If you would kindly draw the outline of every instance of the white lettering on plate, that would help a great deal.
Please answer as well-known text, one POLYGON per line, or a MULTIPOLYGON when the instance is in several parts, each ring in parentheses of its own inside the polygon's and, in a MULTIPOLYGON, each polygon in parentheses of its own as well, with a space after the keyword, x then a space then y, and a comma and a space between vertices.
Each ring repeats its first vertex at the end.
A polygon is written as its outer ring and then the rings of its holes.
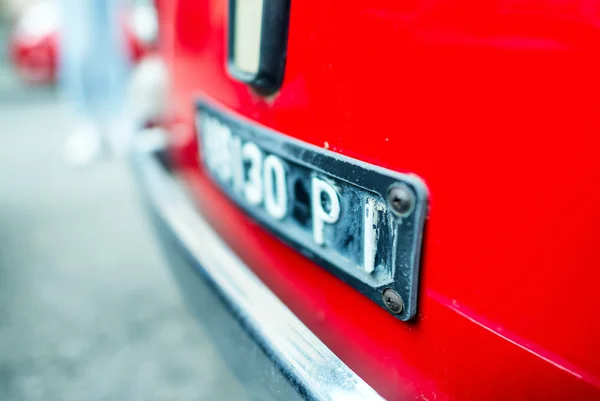
POLYGON ((205 148, 205 152, 204 152, 207 165, 211 170, 215 171, 215 162, 213 156, 218 145, 215 140, 215 136, 213 133, 214 119, 207 117, 202 120, 201 129, 205 139, 204 144, 205 148))
POLYGON ((217 119, 211 118, 206 118, 203 122, 202 126, 203 132, 206 136, 205 145, 206 143, 206 153, 205 151, 207 165, 218 175, 220 179, 227 182, 231 179, 232 172, 231 167, 232 158, 229 149, 229 142, 232 136, 230 128, 226 125, 220 123, 217 119))
POLYGON ((241 139, 235 135, 231 137, 229 145, 231 157, 231 164, 233 183, 233 188, 235 192, 240 193, 243 191, 244 183, 244 170, 242 158, 242 150, 241 139))
POLYGON ((319 245, 324 245, 324 232, 325 224, 333 224, 338 221, 340 213, 340 204, 338 195, 335 189, 327 182, 317 177, 312 176, 311 203, 312 207, 313 239, 319 245), (329 205, 328 210, 325 210, 324 203, 329 205))
POLYGON ((248 161, 250 164, 248 171, 248 180, 244 182, 243 189, 244 196, 251 205, 259 205, 263 199, 262 165, 263 157, 261 150, 254 144, 250 142, 246 142, 242 147, 242 157, 243 161, 248 161))
MULTIPOLYGON (((291 196, 287 183, 288 168, 281 158, 272 154, 265 155, 261 149, 252 142, 244 141, 233 133, 229 126, 210 116, 206 116, 200 123, 205 146, 204 154, 208 168, 222 181, 231 185, 233 191, 243 196, 250 205, 257 206, 263 204, 266 211, 273 219, 282 220, 287 216, 291 196)), ((311 179, 310 201, 312 214, 312 236, 315 243, 321 246, 325 245, 325 233, 326 225, 335 225, 339 220, 341 211, 340 196, 331 181, 313 175, 311 179)), ((378 241, 380 220, 386 209, 383 203, 369 196, 362 205, 362 221, 363 255, 362 266, 357 267, 369 275, 374 272, 378 241)))
POLYGON ((367 199, 364 205, 363 224, 363 264, 362 269, 367 273, 372 273, 375 268, 375 259, 377 248, 379 213, 385 210, 385 206, 380 202, 372 198, 367 198, 367 199))
POLYGON ((231 169, 231 155, 229 151, 229 142, 232 135, 230 128, 226 125, 222 124, 217 120, 213 118, 210 118, 205 121, 204 128, 205 132, 209 133, 207 144, 207 153, 208 157, 207 162, 213 171, 224 181, 230 181, 232 172, 231 169))
POLYGON ((287 194, 286 173, 285 168, 282 162, 277 156, 270 155, 265 158, 263 166, 264 198, 265 208, 270 215, 277 219, 281 219, 286 216, 288 203, 287 194))

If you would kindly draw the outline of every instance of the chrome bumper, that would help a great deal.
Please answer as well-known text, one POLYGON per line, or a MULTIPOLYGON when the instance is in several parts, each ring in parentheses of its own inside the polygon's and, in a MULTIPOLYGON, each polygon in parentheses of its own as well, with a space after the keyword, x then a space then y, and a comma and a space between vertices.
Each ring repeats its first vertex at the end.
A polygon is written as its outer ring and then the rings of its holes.
MULTIPOLYGON (((138 179, 146 196, 163 242, 166 246, 169 262, 186 297, 203 322, 215 331, 219 350, 231 353, 237 361, 250 355, 241 365, 262 377, 258 381, 270 389, 276 399, 289 399, 291 395, 321 400, 382 400, 380 396, 345 364, 310 331, 257 277, 232 251, 200 214, 164 161, 162 147, 152 139, 151 131, 140 135, 133 153, 133 160, 138 179), (246 344, 251 344, 258 350, 243 354, 240 350, 246 344), (206 297, 219 297, 216 302, 206 297)), ((255 393, 253 398, 264 398, 255 393)))

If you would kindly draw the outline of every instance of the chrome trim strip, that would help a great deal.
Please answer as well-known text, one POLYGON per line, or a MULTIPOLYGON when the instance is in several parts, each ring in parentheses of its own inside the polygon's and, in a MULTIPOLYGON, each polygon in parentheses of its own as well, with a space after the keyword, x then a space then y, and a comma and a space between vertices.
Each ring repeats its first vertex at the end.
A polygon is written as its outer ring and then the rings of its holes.
POLYGON ((308 397, 320 400, 382 400, 378 393, 348 367, 307 328, 232 251, 199 213, 180 185, 158 160, 156 156, 165 143, 156 140, 156 129, 149 135, 140 135, 133 153, 134 163, 151 204, 157 213, 170 228, 182 244, 203 269, 202 273, 210 279, 237 317, 272 358, 308 397))

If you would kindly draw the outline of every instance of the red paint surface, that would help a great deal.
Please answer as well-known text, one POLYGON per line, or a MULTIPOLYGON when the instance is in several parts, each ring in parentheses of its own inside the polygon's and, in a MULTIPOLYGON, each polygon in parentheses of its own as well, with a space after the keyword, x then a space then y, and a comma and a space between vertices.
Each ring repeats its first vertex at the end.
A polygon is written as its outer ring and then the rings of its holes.
POLYGON ((600 324, 596 318, 600 303, 600 191, 596 185, 600 180, 600 2, 579 0, 450 0, 292 1, 286 74, 282 90, 271 99, 261 98, 228 76, 225 69, 227 9, 225 0, 181 0, 161 3, 163 49, 173 77, 173 113, 180 123, 174 134, 174 152, 205 216, 258 275, 331 349, 385 397, 442 400, 600 399, 600 324), (421 279, 418 317, 411 323, 402 323, 272 236, 233 205, 206 176, 197 159, 192 121, 193 101, 202 92, 233 113, 239 113, 280 132, 320 146, 327 142, 330 150, 397 171, 415 173, 426 182, 431 195, 421 279))

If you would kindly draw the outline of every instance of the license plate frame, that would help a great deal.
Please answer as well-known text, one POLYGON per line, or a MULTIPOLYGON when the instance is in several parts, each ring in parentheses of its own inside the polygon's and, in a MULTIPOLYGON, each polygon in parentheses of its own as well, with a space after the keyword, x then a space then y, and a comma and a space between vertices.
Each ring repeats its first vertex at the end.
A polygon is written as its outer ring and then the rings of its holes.
MULTIPOLYGON (((401 173, 357 160, 298 140, 268 128, 206 99, 200 99, 196 104, 196 120, 201 161, 211 177, 226 194, 250 216, 307 257, 403 321, 408 320, 416 316, 419 275, 423 233, 428 207, 428 191, 423 181, 415 175, 401 173), (345 241, 330 240, 321 246, 312 240, 305 224, 293 224, 294 216, 278 219, 267 213, 262 205, 250 204, 242 191, 234 187, 232 178, 224 178, 222 167, 216 161, 215 143, 227 144, 227 152, 231 151, 232 138, 238 138, 242 144, 252 143, 265 155, 273 155, 284 161, 287 176, 302 181, 308 171, 310 176, 329 183, 340 194, 351 196, 351 190, 355 190, 356 199, 340 200, 340 213, 346 220, 344 224, 334 228, 337 222, 327 227, 329 237, 335 237, 335 229, 352 234, 353 242, 347 248, 357 250, 356 242, 362 243, 362 255, 344 254, 336 247, 345 241), (412 198, 412 207, 408 213, 400 214, 394 212, 387 201, 390 189, 399 186, 407 190, 412 198), (371 251, 366 244, 374 242, 373 263, 377 265, 374 271, 367 272, 365 266, 371 251), (373 225, 376 238, 370 241, 368 228, 374 217, 379 226, 373 225), (361 216, 352 218, 352 211, 362 204, 361 216), (371 207, 373 217, 369 221, 362 213, 371 207), (398 312, 396 295, 401 298, 402 310, 398 312), (360 229, 354 227, 362 221, 362 238, 360 229), (214 131, 220 126, 223 131, 214 131), (361 256, 364 263, 360 265, 361 256)), ((297 181, 293 185, 286 181, 285 185, 291 202, 296 202, 294 189, 297 181)), ((310 217, 314 229, 314 210, 328 206, 323 203, 310 208, 310 217)), ((243 168, 243 180, 249 180, 247 165, 241 161, 243 168)), ((226 163, 232 163, 233 157, 226 163)))

